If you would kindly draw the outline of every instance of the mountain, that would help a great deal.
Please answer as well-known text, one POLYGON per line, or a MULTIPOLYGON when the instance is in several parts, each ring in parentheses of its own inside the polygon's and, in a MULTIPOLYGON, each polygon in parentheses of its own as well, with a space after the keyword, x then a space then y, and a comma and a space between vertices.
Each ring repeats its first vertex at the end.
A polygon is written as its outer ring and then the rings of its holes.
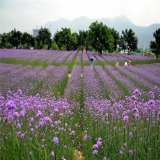
POLYGON ((131 28, 135 33, 138 39, 138 48, 143 48, 145 44, 145 48, 149 48, 149 43, 152 39, 153 41, 153 32, 159 28, 160 28, 160 24, 153 24, 147 27, 139 26, 136 25, 131 22, 126 16, 122 15, 114 18, 113 19, 109 18, 95 19, 91 19, 87 17, 83 16, 77 18, 72 21, 67 20, 62 18, 57 21, 52 22, 48 22, 43 26, 50 29, 52 34, 53 35, 54 35, 56 31, 60 31, 61 29, 66 27, 71 29, 71 32, 79 32, 79 30, 88 30, 91 23, 97 20, 99 22, 104 22, 102 23, 108 26, 108 27, 116 29, 121 35, 122 31, 122 30, 129 29, 131 28), (50 26, 51 24, 51 28, 50 26))

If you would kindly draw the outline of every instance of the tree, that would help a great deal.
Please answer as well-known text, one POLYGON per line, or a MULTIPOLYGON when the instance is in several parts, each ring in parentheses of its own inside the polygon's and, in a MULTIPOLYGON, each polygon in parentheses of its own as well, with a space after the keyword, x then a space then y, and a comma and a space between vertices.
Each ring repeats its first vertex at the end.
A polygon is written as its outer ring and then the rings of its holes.
POLYGON ((18 48, 19 43, 20 45, 21 39, 21 34, 23 34, 19 31, 16 31, 15 27, 13 31, 12 29, 12 31, 8 33, 8 40, 13 47, 18 48))
POLYGON ((50 50, 59 50, 59 48, 57 44, 55 43, 57 42, 54 42, 51 47, 50 50))
POLYGON ((45 45, 51 46, 52 40, 51 39, 51 35, 50 31, 46 28, 41 28, 38 32, 38 34, 36 38, 36 39, 39 47, 41 43, 42 45, 43 43, 43 47, 45 47, 45 45))
POLYGON ((102 22, 98 23, 97 21, 95 22, 93 22, 89 27, 89 31, 87 39, 89 43, 89 45, 99 52, 101 54, 102 54, 102 50, 110 50, 108 51, 112 50, 114 43, 114 39, 111 33, 111 29, 109 29, 105 24, 104 26, 102 22))
POLYGON ((137 49, 138 40, 136 36, 135 37, 135 33, 131 30, 133 29, 126 29, 124 32, 122 29, 122 35, 120 40, 120 42, 121 40, 120 45, 122 48, 122 49, 126 50, 124 49, 128 49, 128 56, 129 54, 129 53, 131 50, 134 51, 137 49))
POLYGON ((155 41, 151 41, 150 43, 150 47, 152 50, 152 51, 156 56, 156 57, 158 61, 158 56, 160 53, 160 28, 153 33, 153 37, 155 38, 155 41))
POLYGON ((111 33, 114 39, 114 44, 113 48, 112 53, 114 49, 115 51, 117 48, 118 43, 119 44, 120 37, 119 36, 119 32, 117 32, 113 27, 111 30, 111 33))
POLYGON ((61 45, 64 46, 62 45, 66 46, 66 50, 68 51, 70 47, 70 45, 72 41, 71 32, 70 28, 62 28, 62 32, 61 30, 59 35, 60 37, 59 41, 60 45, 61 45))
POLYGON ((141 53, 141 49, 139 48, 137 48, 136 52, 141 53))
POLYGON ((31 46, 34 46, 34 37, 28 33, 26 32, 24 32, 21 36, 21 41, 22 45, 27 44, 28 46, 29 49, 31 44, 31 46))
POLYGON ((71 34, 71 36, 70 47, 68 47, 72 50, 76 50, 77 48, 77 33, 75 32, 71 34))
POLYGON ((7 41, 7 34, 5 33, 4 32, 1 36, 1 40, 0 44, 2 47, 3 48, 4 48, 7 41))

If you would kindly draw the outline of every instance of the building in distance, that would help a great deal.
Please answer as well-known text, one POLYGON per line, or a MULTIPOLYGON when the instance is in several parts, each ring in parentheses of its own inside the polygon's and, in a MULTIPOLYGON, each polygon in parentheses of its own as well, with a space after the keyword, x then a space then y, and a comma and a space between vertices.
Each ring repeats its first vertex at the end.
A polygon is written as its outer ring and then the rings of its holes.
POLYGON ((33 37, 36 37, 38 34, 39 29, 33 29, 33 37))

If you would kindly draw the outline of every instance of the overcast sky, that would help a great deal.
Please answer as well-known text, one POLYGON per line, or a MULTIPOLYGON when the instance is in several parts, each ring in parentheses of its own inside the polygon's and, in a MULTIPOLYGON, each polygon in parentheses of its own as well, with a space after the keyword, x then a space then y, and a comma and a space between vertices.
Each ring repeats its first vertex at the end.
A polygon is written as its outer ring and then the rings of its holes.
POLYGON ((66 18, 64 19, 72 20, 81 16, 85 16, 89 18, 97 18, 95 19, 110 17, 108 18, 113 18, 120 15, 126 15, 128 19, 132 21, 135 25, 144 26, 148 26, 154 23, 160 23, 160 0, 0 0, 0 33, 8 32, 15 28, 21 31, 31 30, 37 27, 34 26, 42 26, 49 21, 55 21, 61 18, 66 18))

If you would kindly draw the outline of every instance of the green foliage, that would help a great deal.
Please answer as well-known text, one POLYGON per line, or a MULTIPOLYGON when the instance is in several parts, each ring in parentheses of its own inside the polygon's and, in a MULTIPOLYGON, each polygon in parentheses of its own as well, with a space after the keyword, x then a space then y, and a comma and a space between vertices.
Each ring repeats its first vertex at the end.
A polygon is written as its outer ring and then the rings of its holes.
POLYGON ((85 48, 81 45, 79 45, 77 49, 78 53, 81 49, 82 50, 85 48))
POLYGON ((0 42, 1 48, 4 48, 5 46, 6 41, 7 43, 7 35, 8 34, 4 33, 0 36, 0 42))
POLYGON ((75 32, 71 34, 71 38, 70 47, 69 46, 70 50, 76 50, 77 46, 77 33, 75 32))
POLYGON ((10 44, 14 47, 18 48, 19 43, 20 45, 21 39, 21 34, 23 34, 19 31, 16 31, 15 27, 13 31, 12 29, 12 31, 8 33, 8 42, 10 42, 10 44))
POLYGON ((57 31, 54 36, 53 40, 55 41, 59 48, 63 48, 63 44, 65 46, 67 51, 70 50, 75 50, 77 47, 77 36, 78 36, 76 32, 72 33, 71 32, 70 28, 62 28, 62 31, 57 31))
POLYGON ((135 55, 135 53, 133 52, 129 52, 130 55, 135 55))
POLYGON ((119 32, 117 32, 113 27, 111 30, 111 33, 114 39, 114 43, 113 50, 116 50, 117 48, 118 43, 119 44, 120 37, 119 36, 119 32))
POLYGON ((48 49, 48 45, 46 43, 43 47, 43 50, 47 50, 48 49))
POLYGON ((124 32, 122 29, 122 35, 120 39, 120 45, 125 52, 125 49, 128 49, 128 56, 129 54, 129 53, 131 50, 134 51, 137 49, 138 40, 136 36, 135 37, 135 33, 131 30, 133 29, 126 29, 124 32))
POLYGON ((12 49, 13 47, 8 41, 5 45, 5 48, 8 49, 12 49))
POLYGON ((29 49, 30 48, 27 44, 23 44, 21 48, 22 49, 29 49))
POLYGON ((34 37, 28 33, 26 32, 24 32, 21 36, 21 43, 22 45, 27 44, 28 46, 29 49, 31 47, 29 46, 34 46, 34 37))
POLYGON ((52 47, 51 45, 50 50, 59 50, 59 48, 57 44, 56 43, 55 41, 53 44, 52 42, 52 47))
POLYGON ((121 47, 117 47, 119 48, 117 49, 119 54, 121 51, 121 47))
POLYGON ((99 52, 100 53, 102 54, 102 50, 107 50, 111 51, 114 45, 114 39, 111 33, 111 29, 109 29, 105 24, 104 26, 102 22, 98 23, 97 21, 93 23, 89 26, 89 31, 87 39, 89 43, 89 45, 99 52))
MULTIPOLYGON (((146 53, 144 53, 144 56, 150 57, 154 57, 154 54, 146 53)), ((142 53, 142 55, 143 55, 143 54, 142 53)))
POLYGON ((49 46, 51 46, 51 42, 52 42, 51 38, 51 34, 49 30, 46 28, 41 28, 38 33, 38 37, 37 35, 36 40, 38 44, 39 45, 37 45, 40 50, 41 47, 42 49, 45 44, 49 46))
POLYGON ((61 48, 62 51, 67 51, 67 49, 65 45, 64 44, 61 48))
POLYGON ((150 48, 151 48, 153 53, 155 54, 157 59, 158 59, 158 55, 160 55, 160 28, 153 33, 153 37, 155 38, 155 41, 151 41, 150 44, 150 48))
POLYGON ((56 31, 55 35, 54 33, 53 42, 55 42, 58 46, 60 49, 62 46, 60 43, 60 31, 56 31))
POLYGON ((136 52, 141 53, 141 49, 137 48, 136 52))

